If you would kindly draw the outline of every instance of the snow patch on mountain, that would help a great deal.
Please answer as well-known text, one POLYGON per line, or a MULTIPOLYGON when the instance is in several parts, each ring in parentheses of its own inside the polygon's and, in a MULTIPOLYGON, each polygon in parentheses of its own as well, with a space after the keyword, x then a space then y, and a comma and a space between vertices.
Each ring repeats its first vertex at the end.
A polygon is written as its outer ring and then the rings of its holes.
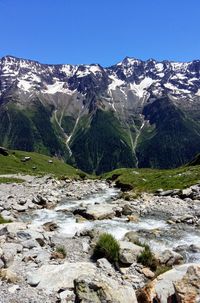
POLYGON ((116 90, 116 88, 121 86, 124 85, 124 81, 123 81, 118 78, 117 77, 116 75, 113 75, 109 76, 109 79, 112 80, 111 85, 110 83, 108 87, 109 91, 114 90, 116 90))
POLYGON ((26 92, 29 92, 32 87, 32 85, 29 81, 23 80, 19 80, 18 85, 17 83, 17 87, 26 92))
POLYGON ((43 92, 47 94, 54 94, 59 92, 69 94, 67 95, 72 95, 73 93, 74 92, 69 89, 64 87, 64 84, 66 83, 60 82, 55 82, 54 84, 50 85, 46 85, 46 87, 44 91, 43 92))
POLYGON ((147 77, 145 78, 138 84, 134 83, 130 83, 130 87, 133 92, 136 93, 137 96, 141 98, 143 97, 147 89, 151 86, 154 81, 152 78, 147 77))
POLYGON ((66 65, 68 64, 64 65, 61 67, 61 71, 65 73, 65 74, 68 78, 73 76, 74 72, 77 70, 78 66, 66 65))
POLYGON ((155 67, 159 73, 160 72, 163 71, 164 68, 163 63, 158 63, 154 65, 156 66, 155 67))
POLYGON ((200 89, 198 89, 197 93, 196 91, 196 96, 200 96, 200 89))

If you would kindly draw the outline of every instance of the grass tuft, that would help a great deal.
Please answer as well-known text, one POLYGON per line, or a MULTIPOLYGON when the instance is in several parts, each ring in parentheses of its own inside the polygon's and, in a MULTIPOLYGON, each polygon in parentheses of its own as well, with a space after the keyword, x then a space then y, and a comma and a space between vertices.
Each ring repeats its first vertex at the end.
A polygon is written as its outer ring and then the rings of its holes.
POLYGON ((114 263, 118 262, 119 258, 119 253, 120 247, 118 242, 111 234, 105 233, 101 235, 100 235, 99 239, 95 247, 94 252, 94 256, 96 259, 101 258, 105 258, 112 263, 114 263))
POLYGON ((67 255, 66 250, 64 246, 59 246, 57 247, 56 248, 56 252, 63 255, 63 256, 65 259, 67 255))
POLYGON ((149 245, 146 244, 142 245, 141 244, 139 245, 144 247, 144 251, 138 256, 137 261, 139 263, 140 263, 145 266, 149 267, 151 270, 156 271, 157 267, 157 263, 158 263, 156 259, 149 246, 149 245))

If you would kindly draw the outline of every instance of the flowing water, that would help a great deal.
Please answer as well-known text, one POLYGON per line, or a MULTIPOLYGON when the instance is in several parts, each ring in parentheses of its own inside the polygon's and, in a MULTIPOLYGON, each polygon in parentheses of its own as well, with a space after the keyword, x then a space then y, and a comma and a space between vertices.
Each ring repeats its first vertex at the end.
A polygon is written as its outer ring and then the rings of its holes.
POLYGON ((170 225, 166 223, 166 219, 157 217, 141 217, 138 222, 127 222, 126 218, 115 218, 106 220, 86 221, 81 223, 77 223, 76 220, 71 211, 80 206, 105 202, 109 203, 113 198, 117 196, 119 192, 117 189, 108 187, 107 185, 103 184, 103 189, 95 194, 90 195, 81 200, 77 200, 68 198, 58 204, 58 206, 54 209, 41 209, 33 211, 31 213, 24 215, 23 220, 31 222, 31 225, 36 228, 40 228, 45 223, 51 221, 58 224, 59 228, 59 232, 69 237, 73 236, 83 230, 87 229, 98 228, 114 235, 120 241, 128 231, 137 231, 141 241, 149 244, 154 252, 162 251, 166 249, 174 249, 183 254, 185 258, 186 262, 200 262, 200 251, 196 250, 194 246, 195 245, 200 247, 200 231, 191 226, 181 225, 170 225))

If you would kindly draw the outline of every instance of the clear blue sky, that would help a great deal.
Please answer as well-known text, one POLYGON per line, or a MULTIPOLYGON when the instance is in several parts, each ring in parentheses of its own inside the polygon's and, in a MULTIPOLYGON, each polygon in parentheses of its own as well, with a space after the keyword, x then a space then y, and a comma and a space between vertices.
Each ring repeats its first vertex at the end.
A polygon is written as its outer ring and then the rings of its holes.
POLYGON ((121 60, 126 56, 143 59, 154 58, 160 60, 167 59, 181 61, 189 61, 195 59, 200 59, 200 0, 0 0, 0 57, 10 54, 19 57, 38 60, 44 63, 69 63, 73 64, 88 63, 99 63, 104 66, 109 66, 121 60))

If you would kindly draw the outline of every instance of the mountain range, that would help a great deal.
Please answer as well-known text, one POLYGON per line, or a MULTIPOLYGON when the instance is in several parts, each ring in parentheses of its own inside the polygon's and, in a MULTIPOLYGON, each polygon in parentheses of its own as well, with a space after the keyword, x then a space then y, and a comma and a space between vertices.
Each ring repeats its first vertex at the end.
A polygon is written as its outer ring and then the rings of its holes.
POLYGON ((66 64, 54 65, 42 64, 35 61, 22 59, 11 56, 6 56, 0 59, 0 145, 10 148, 43 153, 56 156, 86 172, 100 174, 121 167, 141 167, 170 168, 179 166, 191 160, 200 150, 200 61, 184 62, 157 61, 152 59, 145 61, 127 57, 116 65, 104 68, 98 64, 84 65, 72 65, 66 64))

